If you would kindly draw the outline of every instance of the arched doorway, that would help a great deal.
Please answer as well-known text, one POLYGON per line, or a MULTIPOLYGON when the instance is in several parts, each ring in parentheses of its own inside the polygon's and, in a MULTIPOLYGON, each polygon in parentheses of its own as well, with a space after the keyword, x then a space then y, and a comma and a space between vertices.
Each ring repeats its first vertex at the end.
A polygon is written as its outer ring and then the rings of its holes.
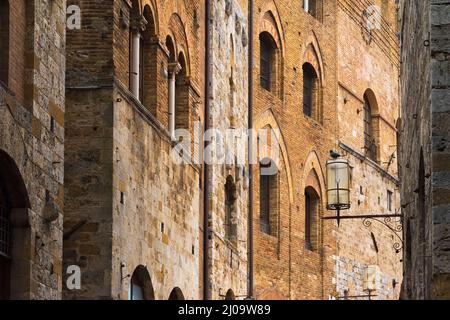
POLYGON ((231 289, 229 289, 226 294, 225 299, 226 300, 236 300, 236 297, 233 290, 231 289))
MULTIPOLYGON (((26 237, 26 233, 28 229, 15 230, 13 222, 13 213, 19 215, 21 212, 16 209, 21 209, 26 212, 30 205, 26 188, 19 170, 13 159, 5 152, 0 149, 0 300, 10 299, 12 297, 11 292, 12 287, 18 293, 22 293, 30 289, 28 288, 23 288, 19 285, 14 285, 13 270, 17 270, 19 266, 17 261, 26 261, 30 257, 25 257, 23 248, 14 248, 14 239, 26 237)), ((22 224, 23 217, 16 217, 17 224, 22 224)))
POLYGON ((146 267, 139 265, 135 270, 131 278, 129 290, 129 300, 155 300, 154 292, 150 276, 148 271, 146 267))
POLYGON ((185 300, 184 296, 180 288, 177 287, 173 289, 169 296, 169 300, 185 300))

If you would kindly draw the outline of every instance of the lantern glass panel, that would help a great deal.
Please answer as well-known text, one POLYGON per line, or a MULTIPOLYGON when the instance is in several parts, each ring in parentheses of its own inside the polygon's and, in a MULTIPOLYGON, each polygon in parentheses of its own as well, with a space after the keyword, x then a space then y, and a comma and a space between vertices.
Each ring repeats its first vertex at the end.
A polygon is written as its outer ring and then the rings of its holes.
POLYGON ((349 208, 350 204, 349 181, 349 166, 347 161, 343 159, 339 159, 335 160, 331 160, 327 162, 327 193, 328 209, 340 209, 349 208))

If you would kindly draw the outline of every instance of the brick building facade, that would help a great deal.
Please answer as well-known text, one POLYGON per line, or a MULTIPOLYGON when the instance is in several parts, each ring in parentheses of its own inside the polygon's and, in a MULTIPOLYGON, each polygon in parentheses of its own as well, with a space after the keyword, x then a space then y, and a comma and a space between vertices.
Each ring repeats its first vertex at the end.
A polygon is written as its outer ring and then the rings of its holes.
POLYGON ((450 278, 448 246, 450 205, 450 191, 449 174, 450 168, 449 93, 449 17, 450 5, 443 1, 424 1, 418 2, 403 0, 401 10, 402 37, 401 46, 402 67, 401 72, 402 109, 399 150, 400 160, 399 168, 402 185, 402 207, 405 223, 404 234, 406 245, 404 252, 405 269, 402 298, 407 299, 450 299, 450 278))

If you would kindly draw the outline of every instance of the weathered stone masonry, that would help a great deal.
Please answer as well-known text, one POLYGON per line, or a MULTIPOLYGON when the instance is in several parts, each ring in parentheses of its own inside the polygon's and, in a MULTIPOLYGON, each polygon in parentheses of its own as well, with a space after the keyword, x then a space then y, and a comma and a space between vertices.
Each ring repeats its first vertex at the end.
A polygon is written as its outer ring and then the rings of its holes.
POLYGON ((449 50, 448 39, 450 24, 450 5, 445 1, 424 1, 418 2, 403 0, 401 11, 402 38, 401 49, 402 68, 401 73, 402 108, 401 141, 399 148, 400 160, 400 173, 402 184, 402 209, 405 216, 405 224, 404 235, 406 243, 404 254, 405 271, 402 297, 406 299, 448 299, 450 290, 450 276, 448 248, 450 201, 449 166, 450 162, 449 105, 449 50))
POLYGON ((11 220, 10 244, 1 249, 6 249, 6 257, 1 257, 1 298, 26 299, 60 299, 62 287, 62 213, 64 193, 63 186, 64 153, 65 67, 65 23, 66 1, 62 0, 51 1, 37 0, 35 1, 1 1, 2 27, 2 71, 0 85, 0 182, 2 195, 1 212, 11 220), (9 18, 5 24, 3 18, 9 14, 9 18))
POLYGON ((66 241, 64 256, 64 265, 76 264, 82 267, 84 285, 80 291, 64 290, 64 299, 84 298, 129 299, 131 282, 145 278, 144 299, 166 299, 170 297, 193 299, 199 297, 200 282, 199 268, 200 236, 199 232, 200 196, 199 184, 201 168, 194 165, 178 165, 172 161, 172 144, 168 130, 168 101, 169 61, 184 56, 185 60, 177 62, 184 66, 185 81, 189 94, 177 102, 186 104, 191 123, 201 118, 203 84, 200 77, 203 52, 199 49, 204 32, 193 22, 202 20, 202 9, 199 3, 189 2, 186 6, 179 1, 118 1, 101 3, 87 0, 78 2, 83 14, 83 29, 68 33, 67 116, 68 130, 66 172, 66 206, 64 227, 67 232, 76 229, 66 241), (133 32, 140 32, 147 73, 141 85, 144 99, 130 93, 130 61, 132 54, 129 47, 133 32), (169 47, 168 36, 173 46, 169 47), (95 45, 86 47, 87 42, 95 45), (155 99, 145 98, 154 95, 155 99))

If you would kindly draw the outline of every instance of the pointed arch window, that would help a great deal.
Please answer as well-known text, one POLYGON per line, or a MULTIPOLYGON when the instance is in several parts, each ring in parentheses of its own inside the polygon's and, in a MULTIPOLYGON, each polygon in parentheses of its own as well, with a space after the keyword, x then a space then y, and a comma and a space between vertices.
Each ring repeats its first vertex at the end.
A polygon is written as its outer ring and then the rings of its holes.
POLYGON ((307 187, 305 190, 305 249, 312 251, 317 250, 318 246, 318 225, 320 205, 320 199, 319 195, 315 189, 311 187, 307 187))
POLYGON ((303 114, 315 120, 320 123, 322 123, 321 100, 320 94, 321 88, 320 80, 316 71, 313 66, 309 63, 305 63, 302 68, 303 72, 303 114))
POLYGON ((262 32, 259 37, 260 41, 260 83, 261 87, 269 91, 273 92, 276 86, 276 72, 277 68, 276 64, 277 62, 276 55, 276 51, 277 47, 275 41, 271 35, 267 32, 262 32))
POLYGON ((364 96, 364 147, 366 156, 372 160, 377 161, 377 143, 375 137, 374 127, 373 110, 368 97, 366 93, 364 96))

